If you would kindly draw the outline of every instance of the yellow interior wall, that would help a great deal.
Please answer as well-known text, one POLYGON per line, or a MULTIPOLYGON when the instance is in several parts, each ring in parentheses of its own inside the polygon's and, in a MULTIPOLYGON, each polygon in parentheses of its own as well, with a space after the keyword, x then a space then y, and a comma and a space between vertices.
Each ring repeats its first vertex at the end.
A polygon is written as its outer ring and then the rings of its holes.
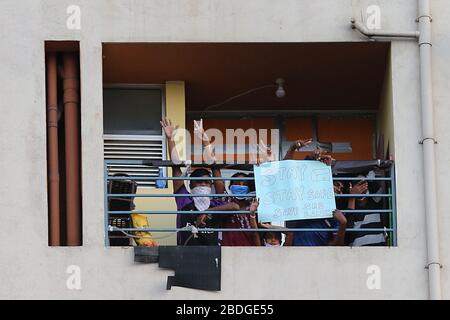
MULTIPOLYGON (((179 125, 179 129, 185 129, 186 119, 185 94, 185 85, 184 81, 167 81, 165 85, 166 113, 166 117, 170 119, 174 125, 179 125)), ((180 156, 180 159, 185 160, 186 158, 186 136, 184 130, 178 130, 175 140, 177 145, 177 149, 180 156)))
MULTIPOLYGON (((185 129, 185 86, 184 81, 168 81, 165 85, 165 105, 166 103, 165 113, 167 118, 171 119, 174 125, 179 125, 180 129, 185 129)), ((176 211, 176 204, 173 197, 166 197, 142 198, 136 197, 135 202, 137 211, 151 210, 176 211)), ((151 228, 176 228, 176 215, 160 215, 156 214, 147 216, 151 228)), ((153 237, 159 245, 176 245, 176 233, 161 232, 159 233, 152 233, 153 237)), ((177 148, 181 159, 185 159, 186 155, 186 137, 183 130, 179 130, 176 137, 177 148)), ((173 193, 173 184, 169 180, 167 189, 143 188, 139 188, 137 192, 139 194, 147 193, 152 194, 169 194, 173 193)), ((171 170, 169 167, 167 175, 171 176, 171 170)))
MULTIPOLYGON (((176 205, 173 197, 167 197, 159 198, 161 197, 148 198, 136 197, 135 202, 137 211, 156 211, 154 210, 172 211, 176 210, 176 205)), ((176 215, 168 215, 154 214, 152 215, 147 215, 148 223, 149 221, 150 228, 176 228, 176 215)), ((153 238, 157 243, 159 245, 176 245, 176 234, 172 232, 153 232, 152 234, 153 238)), ((143 188, 138 188, 137 194, 164 194, 173 193, 172 185, 170 182, 167 189, 158 189, 145 187, 143 188)))

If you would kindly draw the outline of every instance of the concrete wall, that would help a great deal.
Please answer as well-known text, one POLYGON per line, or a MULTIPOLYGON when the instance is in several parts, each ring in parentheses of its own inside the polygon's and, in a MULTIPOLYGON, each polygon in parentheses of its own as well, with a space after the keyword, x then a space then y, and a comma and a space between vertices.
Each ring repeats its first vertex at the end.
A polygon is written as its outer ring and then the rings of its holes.
MULTIPOLYGON (((417 43, 410 41, 392 42, 392 98, 398 197, 398 248, 284 248, 280 250, 260 248, 223 248, 223 290, 215 293, 178 288, 165 291, 166 276, 172 272, 158 269, 156 265, 135 265, 132 261, 132 249, 105 248, 103 235, 102 42, 120 41, 127 42, 209 41, 218 42, 263 41, 267 42, 290 41, 300 42, 319 41, 366 41, 348 27, 351 15, 359 18, 369 4, 379 4, 382 9, 382 28, 388 30, 415 30, 416 2, 411 0, 299 0, 293 1, 241 0, 151 0, 74 0, 3 0, 0 5, 0 40, 0 111, 0 167, 2 174, 0 205, 3 231, 0 236, 0 298, 110 298, 187 299, 238 298, 261 299, 295 298, 346 299, 398 298, 421 299, 427 298, 426 252, 421 147, 418 142, 421 138, 418 55, 417 43), (82 157, 83 165, 83 248, 48 248, 47 240, 46 141, 44 40, 74 40, 80 40, 81 58, 82 157), (67 30, 66 25, 66 7, 77 3, 82 9, 82 30, 67 30), (66 285, 66 268, 71 264, 80 265, 82 274, 82 290, 67 290, 66 285), (366 268, 374 264, 381 268, 381 290, 368 290, 366 268)), ((447 194, 450 134, 447 128, 450 112, 447 106, 450 69, 447 60, 450 53, 449 22, 450 7, 447 0, 432 0, 434 19, 433 71, 437 146, 438 200, 442 262, 446 266, 450 261, 450 219, 446 213, 450 200, 447 194)), ((449 270, 444 267, 442 281, 445 298, 450 298, 449 270)))

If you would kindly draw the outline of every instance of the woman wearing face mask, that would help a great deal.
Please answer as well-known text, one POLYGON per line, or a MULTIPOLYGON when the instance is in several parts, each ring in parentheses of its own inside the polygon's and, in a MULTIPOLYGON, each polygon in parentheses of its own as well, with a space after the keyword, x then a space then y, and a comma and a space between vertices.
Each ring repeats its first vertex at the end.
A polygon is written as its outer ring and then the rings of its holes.
MULTIPOLYGON (((173 189, 175 194, 182 194, 187 196, 175 198, 178 211, 193 211, 193 214, 177 214, 177 228, 182 228, 189 224, 201 228, 212 228, 217 227, 218 215, 197 214, 196 211, 232 210, 237 210, 237 205, 216 199, 207 196, 203 197, 199 196, 191 197, 191 194, 195 195, 212 194, 211 171, 201 168, 193 171, 189 176, 196 178, 205 178, 197 180, 191 180, 189 185, 191 192, 188 191, 183 180, 173 180, 173 189)), ((217 232, 199 232, 196 236, 189 232, 179 232, 177 238, 178 245, 219 245, 217 232)), ((174 138, 178 127, 173 125, 170 120, 166 118, 160 122, 167 138, 170 158, 174 162, 179 162, 179 158, 174 138)), ((209 138, 204 133, 202 122, 194 122, 194 124, 201 135, 204 147, 210 146, 209 138)), ((224 193, 224 182, 219 180, 215 180, 214 187, 217 194, 224 193)), ((174 177, 182 177, 182 172, 179 166, 173 166, 172 171, 174 177)), ((214 177, 220 177, 220 169, 213 169, 213 173, 214 177)))
MULTIPOLYGON (((178 219, 179 227, 184 227, 188 222, 198 228, 217 228, 220 220, 220 215, 204 214, 198 214, 194 211, 234 210, 238 210, 237 204, 232 203, 228 203, 222 200, 209 197, 209 196, 202 197, 203 194, 207 195, 213 193, 211 188, 212 184, 210 179, 211 173, 206 169, 195 169, 190 175, 190 177, 199 178, 205 178, 205 180, 191 180, 189 185, 190 189, 190 193, 183 184, 175 193, 179 194, 196 195, 195 197, 176 197, 177 210, 182 211, 193 211, 193 214, 180 214, 178 219)), ((180 233, 180 245, 219 245, 218 232, 202 232, 200 231, 197 236, 184 232, 180 233)))
MULTIPOLYGON (((256 213, 258 202, 255 198, 251 201, 244 195, 249 194, 249 187, 247 181, 232 180, 230 183, 230 195, 231 199, 229 203, 233 203, 237 205, 239 211, 250 211, 250 214, 233 214, 225 217, 225 219, 222 223, 222 228, 245 229, 254 229, 258 228, 256 213)), ((261 246, 260 238, 257 232, 239 232, 223 232, 222 239, 222 245, 227 246, 261 246)), ((232 176, 233 178, 240 177, 247 177, 246 173, 237 173, 232 176)))

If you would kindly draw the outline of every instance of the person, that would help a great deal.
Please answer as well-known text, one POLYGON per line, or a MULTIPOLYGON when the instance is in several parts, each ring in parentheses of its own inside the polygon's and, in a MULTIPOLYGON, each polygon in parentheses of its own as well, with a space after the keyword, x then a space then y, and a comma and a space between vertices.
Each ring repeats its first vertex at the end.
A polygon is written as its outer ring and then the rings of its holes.
MULTIPOLYGON (((283 233, 272 230, 260 234, 254 233, 252 238, 251 236, 250 245, 275 246, 292 246, 292 232, 283 233)), ((231 193, 237 194, 240 193, 245 193, 252 194, 256 195, 255 188, 255 184, 254 180, 246 180, 244 181, 237 181, 233 183, 230 182, 231 193), (244 186, 243 188, 237 186, 244 186)), ((284 226, 273 225, 272 223, 257 223, 257 216, 256 212, 259 202, 256 202, 256 207, 252 207, 255 213, 249 215, 249 219, 251 228, 255 228, 278 229, 284 228, 284 226)), ((252 172, 247 174, 241 173, 237 173, 232 176, 234 177, 245 177, 254 178, 254 173, 252 172)))
POLYGON ((263 234, 263 245, 266 247, 281 247, 282 245, 282 233, 280 232, 268 231, 263 234))
MULTIPOLYGON (((248 180, 231 180, 229 189, 231 194, 230 201, 238 206, 238 211, 250 211, 250 214, 242 214, 238 213, 225 216, 222 225, 223 228, 244 229, 257 229, 258 227, 256 213, 258 202, 254 197, 250 202, 245 195, 249 194, 248 180)), ((260 246, 261 244, 259 235, 257 232, 229 231, 230 232, 225 231, 222 235, 222 246, 260 246)), ((232 175, 232 178, 247 177, 245 173, 239 172, 232 175)))
POLYGON ((324 230, 322 231, 300 231, 294 232, 293 246, 343 246, 345 243, 345 236, 347 224, 347 220, 342 211, 337 209, 333 211, 333 219, 315 219, 291 221, 287 224, 289 228, 312 229, 337 229, 337 232, 324 230))
MULTIPOLYGON (((334 194, 336 195, 340 195, 344 194, 347 187, 347 185, 343 183, 343 182, 339 180, 335 180, 334 182, 333 180, 334 194)), ((336 205, 337 208, 341 210, 348 210, 348 202, 350 198, 342 197, 335 197, 336 205)))
MULTIPOLYGON (((348 220, 348 224, 349 228, 358 229, 373 229, 371 228, 381 229, 385 227, 387 218, 386 215, 378 212, 364 213, 351 212, 346 215, 348 220)), ((345 238, 345 244, 351 246, 385 246, 387 242, 387 235, 385 232, 375 231, 355 231, 351 232, 348 232, 345 238)), ((366 197, 350 197, 348 201, 348 210, 371 210, 382 209, 383 205, 380 198, 372 197, 366 197)), ((375 183, 370 184, 365 180, 360 180, 355 183, 349 185, 349 193, 351 194, 360 195, 372 193, 378 193, 382 191, 382 188, 375 183)), ((366 176, 360 173, 359 178, 365 178, 366 176)))
MULTIPOLYGON (((293 232, 281 232, 274 230, 270 230, 263 233, 262 236, 262 245, 268 247, 292 246, 293 240, 293 232)), ((260 223, 259 226, 260 228, 273 229, 278 229, 285 228, 282 226, 272 225, 271 223, 260 223)))
MULTIPOLYGON (((347 223, 347 219, 341 210, 337 209, 333 211, 333 219, 315 219, 288 221, 285 225, 289 228, 310 229, 325 229, 322 231, 300 231, 294 232, 293 241, 293 246, 342 246, 345 242, 345 236, 347 223), (336 232, 325 230, 327 229, 337 229, 336 232)), ((317 149, 310 155, 305 158, 305 160, 315 160, 320 161, 330 166, 334 163, 335 159, 325 150, 317 149)), ((299 139, 292 144, 285 155, 284 160, 293 159, 295 152, 312 143, 312 139, 303 140, 299 139)))
MULTIPOLYGON (((212 211, 216 210, 225 211, 238 209, 237 204, 227 202, 207 196, 202 197, 201 195, 207 195, 212 193, 212 183, 210 179, 212 175, 210 171, 204 168, 198 168, 191 173, 189 177, 205 179, 191 180, 189 184, 190 192, 187 189, 183 180, 173 180, 173 186, 174 194, 187 195, 175 198, 178 211, 193 211, 193 214, 177 214, 177 228, 182 228, 191 225, 198 229, 205 228, 212 228, 217 227, 217 215, 206 214, 205 211, 212 211), (195 211, 200 211, 203 213, 195 213, 195 211), (190 196, 191 194, 196 196, 190 196)), ((217 232, 201 232, 200 229, 198 234, 191 233, 184 231, 178 233, 177 239, 178 245, 219 245, 217 232)), ((178 126, 174 126, 170 120, 166 118, 160 122, 167 139, 169 151, 169 156, 172 162, 180 162, 174 139, 178 126)), ((214 182, 215 191, 218 195, 225 192, 224 181, 216 180, 214 182)), ((202 142, 204 146, 210 145, 210 141, 204 135, 202 124, 194 122, 203 138, 202 142)), ((180 166, 174 165, 172 169, 172 173, 174 177, 180 177, 183 175, 180 166)), ((215 177, 220 175, 220 170, 216 168, 219 172, 214 172, 215 177)))
MULTIPOLYGON (((273 230, 269 230, 271 231, 263 232, 260 236, 260 242, 262 246, 271 247, 292 246, 293 234, 292 232, 280 232, 273 230)), ((258 223, 258 228, 274 229, 278 229, 285 228, 285 223, 275 222, 282 225, 274 225, 273 222, 268 223, 258 223)), ((253 180, 248 181, 249 190, 249 194, 256 194, 255 181, 253 180)), ((254 173, 252 172, 246 175, 249 177, 254 178, 254 173)), ((271 152, 270 149, 266 152, 271 152)), ((271 156, 270 153, 267 158, 271 156)))

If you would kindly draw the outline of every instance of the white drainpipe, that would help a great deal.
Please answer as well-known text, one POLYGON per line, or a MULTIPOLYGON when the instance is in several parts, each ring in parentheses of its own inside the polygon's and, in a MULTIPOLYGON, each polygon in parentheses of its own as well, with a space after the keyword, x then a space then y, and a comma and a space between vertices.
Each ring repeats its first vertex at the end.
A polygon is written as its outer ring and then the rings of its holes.
POLYGON ((405 38, 418 39, 420 58, 421 107, 422 113, 422 133, 423 155, 424 189, 426 224, 427 254, 428 255, 426 267, 428 269, 429 281, 429 298, 432 300, 441 300, 441 292, 440 271, 441 267, 439 253, 439 238, 436 189, 435 150, 434 146, 437 142, 434 136, 434 124, 432 90, 431 61, 431 24, 432 20, 429 0, 418 0, 418 16, 417 20, 420 31, 406 32, 388 32, 368 30, 364 25, 352 19, 352 28, 356 29, 364 35, 370 38, 382 37, 389 38, 405 38))
POLYGON ((419 17, 418 17, 420 37, 419 36, 420 59, 421 98, 422 114, 422 126, 423 160, 425 202, 427 237, 427 243, 428 259, 427 266, 429 273, 429 293, 430 299, 435 300, 441 299, 440 265, 439 248, 439 239, 436 190, 435 149, 434 122, 432 91, 431 60, 431 21, 430 0, 419 0, 419 17))
POLYGON ((375 37, 379 37, 400 38, 419 38, 420 33, 419 31, 403 32, 390 32, 374 30, 370 30, 366 28, 363 24, 359 22, 352 18, 351 22, 352 24, 352 28, 356 29, 364 35, 370 38, 375 37))

